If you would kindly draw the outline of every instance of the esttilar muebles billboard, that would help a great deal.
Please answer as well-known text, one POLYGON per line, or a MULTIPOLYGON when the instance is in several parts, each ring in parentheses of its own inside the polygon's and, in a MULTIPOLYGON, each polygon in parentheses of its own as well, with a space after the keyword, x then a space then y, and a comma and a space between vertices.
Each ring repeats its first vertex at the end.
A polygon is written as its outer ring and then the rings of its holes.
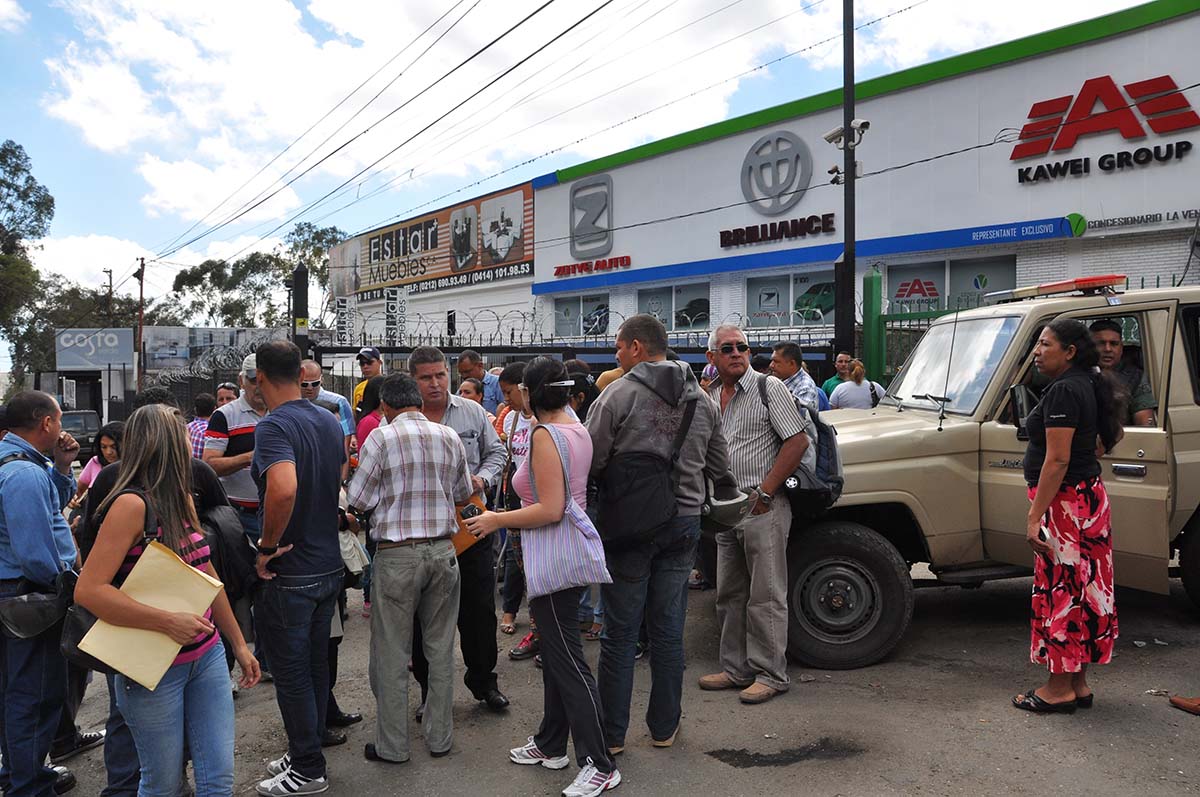
POLYGON ((356 295, 359 302, 383 300, 386 287, 405 286, 408 296, 455 288, 467 287, 532 276, 533 192, 530 184, 523 184, 365 233, 330 249, 331 285, 335 296, 356 295))

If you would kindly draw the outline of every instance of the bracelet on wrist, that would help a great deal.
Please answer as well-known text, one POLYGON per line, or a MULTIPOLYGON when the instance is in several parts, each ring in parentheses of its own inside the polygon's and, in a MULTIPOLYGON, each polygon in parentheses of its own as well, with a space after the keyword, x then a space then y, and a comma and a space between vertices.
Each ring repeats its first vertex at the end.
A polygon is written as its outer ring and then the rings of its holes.
POLYGON ((278 552, 279 545, 271 546, 260 545, 256 545, 258 554, 265 556, 272 556, 278 552))

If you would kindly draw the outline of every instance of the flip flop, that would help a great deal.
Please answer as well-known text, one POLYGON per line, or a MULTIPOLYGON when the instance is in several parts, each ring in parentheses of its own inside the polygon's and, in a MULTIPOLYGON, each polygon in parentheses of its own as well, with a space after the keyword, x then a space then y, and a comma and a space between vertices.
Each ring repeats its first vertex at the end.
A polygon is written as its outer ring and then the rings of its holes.
POLYGON ((587 641, 600 641, 603 626, 599 624, 592 624, 588 630, 584 634, 584 639, 587 641))
POLYGON ((515 634, 516 628, 515 623, 501 623, 499 627, 501 632, 507 635, 511 635, 515 634))
POLYGON ((1077 705, 1075 700, 1057 703, 1050 703, 1037 696, 1034 689, 1030 689, 1018 698, 1014 697, 1012 701, 1015 708, 1036 713, 1059 713, 1072 714, 1076 711, 1077 705))

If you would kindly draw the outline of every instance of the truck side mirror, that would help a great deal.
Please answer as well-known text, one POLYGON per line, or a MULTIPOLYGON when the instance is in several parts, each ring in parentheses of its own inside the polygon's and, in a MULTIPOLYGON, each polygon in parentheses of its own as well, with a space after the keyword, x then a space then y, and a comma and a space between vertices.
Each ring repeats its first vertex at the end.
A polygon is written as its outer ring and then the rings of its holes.
POLYGON ((1009 388, 1010 402, 1010 409, 1013 421, 1017 429, 1017 440, 1027 441, 1029 437, 1026 425, 1027 418, 1036 403, 1032 392, 1028 386, 1021 384, 1014 384, 1009 388))

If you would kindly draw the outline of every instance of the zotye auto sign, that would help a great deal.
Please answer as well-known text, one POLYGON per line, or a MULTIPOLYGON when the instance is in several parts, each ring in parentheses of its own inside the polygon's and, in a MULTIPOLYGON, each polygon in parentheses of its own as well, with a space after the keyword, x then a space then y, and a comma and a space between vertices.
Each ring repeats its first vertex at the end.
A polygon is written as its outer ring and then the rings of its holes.
MULTIPOLYGON (((1140 142, 1148 137, 1147 129, 1160 136, 1200 127, 1200 118, 1174 79, 1168 74, 1118 86, 1113 77, 1109 75, 1087 79, 1077 94, 1033 102, 1028 118, 1010 155, 1010 160, 1019 160, 1072 150, 1082 137, 1117 132, 1126 140, 1140 142)), ((1174 141, 1169 143, 1107 153, 1094 159, 1098 172, 1107 173, 1145 166, 1154 162, 1169 163, 1181 161, 1193 148, 1191 141, 1174 141)), ((1017 168, 1018 183, 1034 183, 1066 177, 1080 177, 1092 174, 1092 157, 1079 157, 1017 168)))

